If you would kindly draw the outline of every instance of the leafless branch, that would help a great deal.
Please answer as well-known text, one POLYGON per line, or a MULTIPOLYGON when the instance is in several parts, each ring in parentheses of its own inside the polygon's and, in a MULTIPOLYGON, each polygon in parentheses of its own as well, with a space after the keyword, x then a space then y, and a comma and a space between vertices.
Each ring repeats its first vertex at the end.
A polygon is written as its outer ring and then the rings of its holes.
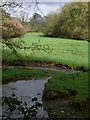
POLYGON ((36 9, 44 16, 42 17, 46 17, 44 13, 40 10, 39 6, 39 2, 36 0, 35 1, 35 5, 34 10, 36 9))

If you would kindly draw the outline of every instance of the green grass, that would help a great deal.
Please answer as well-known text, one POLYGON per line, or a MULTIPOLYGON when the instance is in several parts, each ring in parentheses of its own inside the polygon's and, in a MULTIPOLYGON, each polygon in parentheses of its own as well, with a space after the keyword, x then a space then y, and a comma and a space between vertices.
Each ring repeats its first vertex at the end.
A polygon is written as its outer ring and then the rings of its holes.
POLYGON ((11 82, 22 79, 28 79, 37 78, 41 78, 49 75, 47 73, 45 70, 35 69, 21 68, 11 68, 9 69, 3 69, 2 72, 2 83, 6 83, 11 82))
POLYGON ((90 73, 86 72, 82 73, 68 74, 63 73, 59 72, 57 72, 54 77, 49 80, 46 84, 45 88, 45 92, 50 91, 54 91, 62 93, 63 96, 63 94, 67 95, 65 94, 69 91, 75 91, 76 93, 76 94, 73 99, 75 100, 73 101, 78 101, 78 102, 80 101, 87 100, 88 97, 89 99, 88 82, 88 74, 90 73))
MULTIPOLYGON (((51 79, 49 79, 45 86, 44 92, 51 91, 59 92, 60 94, 65 96, 65 94, 67 98, 68 92, 69 91, 75 91, 76 93, 76 94, 73 98, 74 102, 78 102, 82 104, 84 100, 85 102, 89 97, 88 85, 89 87, 88 74, 90 73, 86 72, 80 73, 75 73, 69 74, 63 73, 59 71, 55 71, 43 70, 37 69, 21 68, 11 68, 7 69, 3 69, 2 74, 2 83, 6 83, 11 82, 18 80, 29 79, 36 78, 40 78, 45 77, 51 74, 52 72, 53 74, 53 75, 51 79)), ((63 97, 62 95, 61 97, 63 97)))
MULTIPOLYGON (((68 65, 70 67, 78 68, 83 67, 84 69, 88 69, 88 47, 89 43, 87 41, 67 39, 59 38, 53 38, 41 36, 43 35, 39 33, 28 33, 21 38, 25 41, 24 46, 29 46, 34 42, 38 42, 39 39, 40 43, 40 44, 45 45, 49 44, 51 48, 53 48, 52 52, 48 53, 43 51, 44 50, 32 52, 30 49, 25 51, 24 50, 20 50, 19 53, 21 57, 21 58, 23 61, 30 60, 35 60, 49 62, 55 62, 53 63, 68 65), (27 54, 27 57, 24 55, 27 54)), ((9 61, 13 61, 17 60, 17 57, 15 55, 11 55, 7 57, 6 57, 10 52, 11 51, 6 48, 4 48, 3 51, 3 60, 9 61)))

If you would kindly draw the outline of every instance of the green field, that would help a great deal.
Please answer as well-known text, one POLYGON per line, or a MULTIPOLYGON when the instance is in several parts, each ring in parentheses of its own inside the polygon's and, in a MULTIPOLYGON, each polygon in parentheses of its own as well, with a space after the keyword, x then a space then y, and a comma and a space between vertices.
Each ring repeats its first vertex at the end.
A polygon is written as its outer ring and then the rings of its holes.
POLYGON ((62 98, 63 97, 67 97, 69 93, 70 92, 75 94, 74 98, 74 102, 75 100, 77 101, 81 101, 85 100, 86 101, 89 96, 88 85, 88 74, 89 74, 88 72, 82 73, 69 74, 57 72, 54 76, 54 77, 49 80, 46 84, 45 88, 45 92, 50 91, 59 92, 62 98))
POLYGON ((48 76, 48 72, 44 71, 46 70, 35 69, 21 68, 11 68, 7 69, 3 69, 2 72, 2 83, 6 83, 15 81, 20 80, 27 79, 38 78, 42 78, 48 76))
MULTIPOLYGON (((35 61, 35 60, 39 61, 43 61, 48 63, 50 62, 58 64, 68 65, 70 67, 78 68, 83 67, 84 69, 88 69, 88 44, 90 44, 86 41, 78 40, 67 39, 59 38, 54 38, 44 37, 42 34, 38 33, 28 33, 21 38, 23 39, 25 43, 24 42, 24 46, 28 47, 32 45, 32 43, 37 43, 39 40, 39 44, 44 45, 46 45, 46 48, 48 44, 50 49, 50 50, 52 49, 49 54, 46 50, 46 52, 42 50, 33 50, 33 51, 30 49, 26 50, 20 49, 22 50, 18 50, 19 56, 21 57, 22 61, 31 60, 35 61)), ((13 62, 11 61, 16 62, 15 60, 19 59, 13 54, 14 55, 8 55, 10 54, 10 50, 5 47, 3 49, 3 60, 6 61, 13 62)), ((13 39, 17 39, 19 38, 15 38, 13 39)))

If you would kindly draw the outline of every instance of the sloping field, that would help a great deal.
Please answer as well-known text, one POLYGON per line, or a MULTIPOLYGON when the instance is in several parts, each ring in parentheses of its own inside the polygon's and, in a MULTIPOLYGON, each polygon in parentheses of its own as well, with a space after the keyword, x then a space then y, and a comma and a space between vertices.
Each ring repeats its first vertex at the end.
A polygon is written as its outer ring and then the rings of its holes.
MULTIPOLYGON (((38 33, 28 33, 21 38, 25 41, 24 46, 24 47, 28 47, 32 46, 32 49, 29 48, 28 50, 24 49, 18 50, 19 56, 20 56, 22 61, 27 61, 25 60, 31 61, 29 60, 37 61, 35 60, 42 62, 53 63, 66 65, 70 67, 77 68, 81 68, 88 69, 88 44, 90 44, 86 41, 78 40, 67 39, 59 38, 54 38, 44 37, 42 34, 38 33), (43 45, 45 49, 43 50, 36 49, 38 44, 41 45, 43 45), (45 50, 46 48, 46 52, 45 50)), ((3 60, 6 61, 13 62, 11 61, 16 62, 17 58, 14 54, 12 55, 8 55, 10 54, 10 50, 8 48, 4 47, 3 52, 3 60)), ((15 38, 13 39, 17 39, 19 38, 15 38)))

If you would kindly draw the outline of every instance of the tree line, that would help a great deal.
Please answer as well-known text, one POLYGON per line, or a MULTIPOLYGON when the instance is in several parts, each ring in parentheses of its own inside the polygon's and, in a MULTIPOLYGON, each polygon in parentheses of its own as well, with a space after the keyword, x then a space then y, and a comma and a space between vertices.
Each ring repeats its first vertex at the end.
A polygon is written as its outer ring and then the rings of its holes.
POLYGON ((81 39, 88 40, 89 42, 88 33, 88 3, 80 2, 75 2, 71 3, 68 3, 63 6, 59 11, 54 13, 50 13, 46 18, 44 22, 44 26, 43 31, 46 36, 55 37, 71 38, 74 39, 81 39))
MULTIPOLYGON (((45 16, 42 17, 40 14, 36 13, 34 13, 30 21, 28 22, 24 21, 24 23, 21 19, 19 22, 23 25, 26 30, 26 31, 37 32, 43 32, 45 36, 56 37, 70 38, 75 39, 79 39, 83 40, 81 39, 88 40, 89 42, 88 31, 88 26, 89 16, 88 3, 84 2, 71 2, 73 3, 69 3, 65 4, 62 8, 60 8, 58 12, 50 13, 49 15, 45 16)), ((8 26, 10 27, 9 29, 11 28, 10 25, 6 25, 7 20, 6 22, 6 17, 8 15, 3 15, 3 18, 4 19, 3 22, 4 23, 5 21, 5 23, 2 28, 4 28, 8 26)), ((2 30, 4 37, 5 37, 7 30, 6 33, 5 30, 7 29, 2 29, 2 30), (4 33, 5 31, 5 34, 4 33)))

